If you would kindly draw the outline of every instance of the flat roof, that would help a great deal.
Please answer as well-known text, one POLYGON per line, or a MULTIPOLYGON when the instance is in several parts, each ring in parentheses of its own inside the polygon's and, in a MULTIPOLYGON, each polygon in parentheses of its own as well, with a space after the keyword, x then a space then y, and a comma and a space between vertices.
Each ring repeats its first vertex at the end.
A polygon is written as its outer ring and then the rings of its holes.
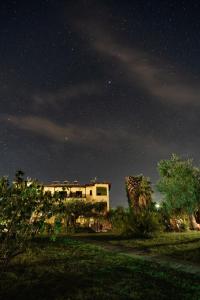
POLYGON ((82 187, 84 188, 90 186, 95 186, 97 184, 105 184, 109 185, 109 189, 111 187, 111 183, 107 182, 101 182, 89 183, 85 184, 73 183, 66 183, 60 182, 56 183, 50 182, 52 183, 44 183, 43 186, 46 187, 44 186, 49 187, 82 187))

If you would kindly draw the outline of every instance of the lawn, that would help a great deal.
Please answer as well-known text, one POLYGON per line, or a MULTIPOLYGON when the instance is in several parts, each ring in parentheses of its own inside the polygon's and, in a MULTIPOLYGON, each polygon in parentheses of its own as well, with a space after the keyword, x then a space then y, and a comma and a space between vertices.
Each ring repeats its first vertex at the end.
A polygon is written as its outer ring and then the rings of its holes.
MULTIPOLYGON (((20 256, 13 261, 6 273, 1 275, 0 286, 0 299, 60 299, 123 299, 181 299, 200 300, 200 276, 186 273, 160 266, 159 264, 149 262, 119 254, 110 251, 106 251, 99 247, 82 241, 77 241, 73 239, 65 237, 60 237, 54 243, 47 238, 39 238, 33 242, 31 247, 27 253, 20 256)), ((131 244, 130 239, 127 243, 131 244)))
POLYGON ((121 237, 117 235, 104 233, 105 234, 98 234, 88 235, 84 234, 80 235, 77 235, 77 238, 84 240, 89 240, 100 243, 105 243, 103 244, 118 246, 122 251, 131 250, 135 251, 142 254, 149 255, 170 257, 179 260, 194 263, 200 266, 200 232, 190 231, 191 232, 175 233, 163 233, 154 238, 148 239, 129 239, 121 237))

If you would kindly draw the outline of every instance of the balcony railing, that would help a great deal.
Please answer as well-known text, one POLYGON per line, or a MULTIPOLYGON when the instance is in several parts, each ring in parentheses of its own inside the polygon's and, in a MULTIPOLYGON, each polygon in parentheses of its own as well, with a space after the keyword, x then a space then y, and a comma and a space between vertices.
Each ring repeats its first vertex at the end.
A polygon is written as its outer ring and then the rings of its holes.
POLYGON ((83 194, 74 193, 70 192, 72 193, 67 194, 66 198, 86 198, 86 194, 81 193, 83 194))

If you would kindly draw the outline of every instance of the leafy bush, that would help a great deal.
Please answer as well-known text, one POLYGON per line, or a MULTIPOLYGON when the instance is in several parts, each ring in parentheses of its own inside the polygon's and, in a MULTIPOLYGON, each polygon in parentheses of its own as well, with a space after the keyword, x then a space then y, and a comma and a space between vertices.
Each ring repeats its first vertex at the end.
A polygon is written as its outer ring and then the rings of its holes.
POLYGON ((190 225, 190 221, 188 215, 183 213, 179 212, 179 214, 170 214, 167 207, 165 202, 163 202, 158 212, 160 221, 163 226, 163 230, 166 231, 174 231, 183 232, 189 230, 190 225))
POLYGON ((129 212, 125 209, 124 208, 119 206, 115 209, 110 210, 107 216, 110 222, 112 227, 112 231, 115 233, 120 234, 124 233, 125 229, 126 230, 128 218, 129 212))
POLYGON ((41 229, 42 225, 52 209, 52 200, 50 196, 43 193, 43 188, 39 185, 37 181, 27 182, 23 177, 24 173, 21 171, 17 171, 15 178, 15 182, 10 183, 7 177, 0 178, 0 266, 1 270, 4 270, 12 259, 25 251, 31 238, 41 229))
POLYGON ((160 231, 161 231, 162 227, 159 221, 159 217, 157 213, 146 209, 143 209, 139 214, 132 211, 129 213, 123 234, 127 236, 135 237, 140 238, 148 238, 152 236, 153 236, 160 231))
POLYGON ((182 221, 179 226, 180 227, 180 231, 183 232, 188 231, 189 230, 189 226, 188 222, 184 221, 182 221))
POLYGON ((75 233, 95 233, 95 231, 90 227, 82 227, 80 226, 75 228, 75 233))

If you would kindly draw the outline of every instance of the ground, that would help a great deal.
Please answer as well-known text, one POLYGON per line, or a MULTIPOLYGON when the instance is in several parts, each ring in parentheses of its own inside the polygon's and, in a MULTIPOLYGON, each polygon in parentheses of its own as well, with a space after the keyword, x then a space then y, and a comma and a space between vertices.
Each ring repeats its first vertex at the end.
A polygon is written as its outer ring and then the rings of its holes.
POLYGON ((200 267, 200 232, 194 231, 189 232, 175 233, 163 233, 154 238, 148 239, 132 239, 134 238, 127 239, 120 236, 116 234, 111 234, 107 233, 103 234, 84 234, 76 235, 76 238, 80 240, 87 241, 101 245, 106 247, 106 248, 120 251, 128 253, 134 252, 136 254, 154 257, 167 257, 171 259, 179 260, 186 263, 187 262, 192 263, 200 267))
POLYGON ((34 241, 28 252, 15 259, 10 266, 7 272, 2 275, 0 282, 0 299, 39 299, 134 299, 181 299, 200 300, 200 262, 199 258, 200 240, 200 233, 191 233, 189 234, 166 234, 152 240, 129 240, 121 239, 115 235, 101 234, 94 234, 69 237, 60 237, 54 242, 45 237, 39 238, 34 241), (161 260, 166 258, 172 261, 175 260, 187 265, 191 264, 192 268, 188 271, 180 268, 173 268, 169 265, 163 265, 161 260), (160 257, 161 261, 154 261, 154 257, 160 257), (148 256, 148 260, 144 259, 148 256))

